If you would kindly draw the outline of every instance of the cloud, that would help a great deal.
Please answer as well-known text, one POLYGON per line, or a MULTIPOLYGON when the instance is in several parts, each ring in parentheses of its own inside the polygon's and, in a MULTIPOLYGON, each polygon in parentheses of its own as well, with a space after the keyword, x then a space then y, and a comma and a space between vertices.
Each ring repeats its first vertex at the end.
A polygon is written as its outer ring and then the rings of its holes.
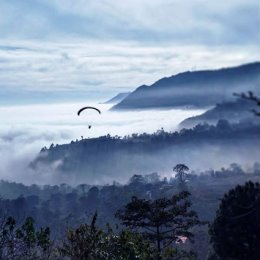
MULTIPOLYGON (((2 179, 30 184, 32 183, 45 184, 65 182, 72 183, 72 177, 56 175, 52 168, 57 164, 52 165, 51 169, 35 172, 31 169, 27 167, 37 155, 42 147, 49 147, 51 143, 58 144, 70 143, 73 140, 84 138, 93 137, 110 134, 115 135, 129 135, 133 133, 154 132, 162 127, 166 130, 173 130, 182 119, 184 118, 204 112, 199 110, 195 111, 182 111, 178 110, 158 111, 128 112, 124 113, 108 111, 109 105, 98 105, 102 112, 101 116, 93 111, 85 111, 79 118, 76 114, 79 108, 85 104, 78 103, 74 104, 44 105, 33 105, 9 107, 0 107, 0 116, 1 120, 0 135, 0 179, 2 179), (88 129, 88 124, 92 124, 92 130, 88 129), (168 119, 174 114, 174 121, 168 119)), ((104 178, 101 173, 101 178, 104 178)))
POLYGON ((46 132, 40 129, 40 126, 38 129, 31 127, 14 126, 10 128, 1 129, 0 134, 0 178, 6 180, 27 183, 32 183, 36 182, 40 184, 41 183, 51 182, 51 176, 46 177, 46 173, 42 175, 36 175, 28 166, 32 159, 37 155, 39 151, 39 147, 42 147, 50 143, 54 140, 65 140, 65 138, 68 138, 68 133, 51 131, 46 132))
POLYGON ((110 1, 80 0, 76 1, 70 0, 29 0, 25 1, 15 0, 11 1, 3 0, 0 4, 0 9, 4 11, 0 19, 0 30, 2 38, 31 39, 67 39, 71 38, 108 40, 131 41, 151 43, 199 44, 204 45, 224 44, 240 45, 251 44, 256 45, 259 31, 259 2, 255 0, 248 2, 243 0, 233 1, 214 1, 198 0, 194 1, 162 0, 124 1, 118 0, 110 1))
POLYGON ((66 43, 50 42, 40 43, 36 41, 15 41, 1 40, 0 45, 0 100, 4 103, 36 103, 81 100, 99 99, 101 101, 120 92, 132 90, 143 84, 151 84, 161 78, 187 70, 195 69, 209 69, 236 65, 253 61, 257 59, 257 48, 253 47, 244 48, 239 46, 234 48, 224 47, 180 46, 176 45, 162 46, 145 45, 132 42, 107 42, 105 46, 100 41, 75 41, 66 43))
POLYGON ((42 98, 47 92, 62 101, 80 98, 84 99, 103 98, 121 91, 128 91, 144 84, 150 84, 162 77, 169 76, 185 70, 222 67, 254 61, 259 59, 259 2, 255 0, 250 1, 238 0, 225 1, 187 0, 182 1, 174 0, 128 0, 124 1, 68 0, 1 0, 0 5, 0 32, 1 36, 0 47, 0 95, 2 102, 7 103, 15 96, 20 97, 18 101, 39 103, 41 99, 45 102, 47 98, 42 98))
MULTIPOLYGON (((123 171, 112 171, 108 174, 101 170, 95 173, 91 172, 63 173, 54 170, 63 160, 57 160, 51 165, 42 165, 36 172, 27 166, 36 158, 42 146, 48 147, 52 144, 65 144, 77 139, 102 136, 109 134, 122 136, 134 133, 152 133, 163 127, 165 131, 174 131, 179 123, 184 119, 191 116, 201 114, 203 110, 188 111, 174 110, 161 110, 122 112, 108 111, 109 105, 97 104, 89 104, 99 107, 102 111, 101 115, 92 110, 84 111, 79 117, 76 112, 85 104, 79 103, 71 104, 41 105, 33 105, 6 107, 0 107, 1 126, 0 131, 0 179, 25 183, 50 184, 66 183, 74 185, 83 182, 102 184, 110 183, 114 180, 125 182, 132 174, 147 173, 155 171, 167 176, 171 174, 172 165, 182 162, 188 164, 192 169, 203 170, 211 167, 215 169, 228 165, 233 162, 238 162, 242 165, 255 162, 259 156, 259 146, 255 141, 241 140, 235 143, 230 141, 226 147, 223 142, 213 144, 202 142, 199 146, 196 142, 176 146, 159 152, 156 158, 148 154, 144 156, 136 153, 130 161, 125 161, 126 165, 135 160, 144 162, 141 172, 134 167, 125 167, 123 171), (88 129, 88 125, 92 125, 92 129, 88 129), (247 155, 250 148, 251 154, 247 155)), ((127 159, 128 154, 120 154, 119 159, 120 163, 127 159)))
POLYGON ((221 42, 222 44, 232 41, 235 45, 240 43, 240 41, 255 44, 256 33, 259 29, 259 23, 255 23, 255 20, 259 19, 258 11, 259 2, 254 0, 249 3, 242 1, 218 1, 213 3, 205 0, 189 1, 158 0, 152 1, 123 1, 117 0, 112 3, 109 0, 100 2, 93 1, 76 1, 51 1, 58 11, 59 10, 67 14, 74 14, 100 21, 101 33, 108 37, 102 30, 103 25, 112 37, 126 39, 133 39, 143 41, 160 41, 186 43, 188 39, 190 44, 199 43, 212 44, 221 42), (234 39, 229 38, 233 28, 235 34, 240 35, 234 39), (252 30, 245 30, 244 24, 252 30), (252 37, 245 37, 246 35, 252 37))

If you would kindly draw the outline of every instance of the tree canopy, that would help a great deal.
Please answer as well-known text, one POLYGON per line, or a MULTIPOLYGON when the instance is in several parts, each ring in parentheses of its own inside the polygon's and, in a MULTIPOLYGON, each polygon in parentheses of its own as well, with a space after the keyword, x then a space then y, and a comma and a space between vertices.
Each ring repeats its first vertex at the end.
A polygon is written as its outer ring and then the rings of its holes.
MULTIPOLYGON (((156 250, 157 259, 162 259, 165 253, 167 257, 172 254, 172 257, 177 256, 177 244, 182 242, 181 238, 185 237, 187 239, 192 240, 193 235, 191 231, 192 228, 197 225, 203 224, 199 219, 195 211, 190 209, 192 203, 188 200, 190 193, 188 192, 184 191, 176 195, 173 195, 170 199, 164 198, 154 200, 140 199, 133 197, 130 203, 127 204, 124 209, 118 210, 115 216, 121 220, 122 224, 137 232, 142 234, 145 238, 149 240, 156 250)), ((191 251, 186 254, 190 256, 194 255, 191 251)))
POLYGON ((243 260, 247 259, 254 260, 260 259, 260 248, 259 244, 260 238, 260 187, 259 183, 248 182, 242 186, 239 185, 225 194, 221 202, 214 221, 210 228, 211 242, 216 255, 223 259, 230 259, 243 260))

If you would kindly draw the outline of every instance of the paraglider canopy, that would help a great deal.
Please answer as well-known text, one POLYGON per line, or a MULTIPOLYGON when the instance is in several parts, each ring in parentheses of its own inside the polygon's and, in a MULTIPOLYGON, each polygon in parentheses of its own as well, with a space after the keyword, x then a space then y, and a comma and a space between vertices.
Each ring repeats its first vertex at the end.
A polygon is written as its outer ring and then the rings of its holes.
MULTIPOLYGON (((101 112, 98 108, 89 106, 85 106, 87 107, 82 107, 77 113, 78 116, 80 116, 81 112, 88 109, 93 110, 94 110, 100 114, 101 114, 101 112)), ((90 123, 88 126, 88 129, 91 129, 92 125, 90 123)))
POLYGON ((88 107, 84 107, 82 108, 77 112, 78 116, 82 113, 81 112, 87 109, 92 109, 96 110, 100 115, 101 113, 102 112, 98 109, 94 107, 86 106, 88 107))

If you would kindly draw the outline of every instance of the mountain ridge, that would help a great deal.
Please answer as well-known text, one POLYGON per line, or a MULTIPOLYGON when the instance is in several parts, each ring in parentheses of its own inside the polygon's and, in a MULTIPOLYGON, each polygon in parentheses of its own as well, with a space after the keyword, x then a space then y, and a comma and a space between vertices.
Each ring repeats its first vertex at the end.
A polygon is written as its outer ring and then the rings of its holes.
POLYGON ((157 81, 150 86, 144 85, 140 86, 119 103, 112 107, 112 110, 147 109, 152 108, 175 107, 203 107, 212 106, 219 102, 229 100, 232 96, 233 92, 239 92, 251 90, 256 91, 257 87, 260 83, 260 62, 253 62, 237 66, 213 70, 187 71, 169 77, 165 77, 157 81))
POLYGON ((118 104, 116 103, 120 102, 130 94, 132 92, 123 92, 119 93, 110 99, 102 103, 103 104, 118 104))
POLYGON ((255 107, 254 103, 248 100, 238 99, 234 101, 225 102, 218 104, 214 107, 208 110, 202 114, 197 116, 190 117, 182 121, 179 125, 180 128, 190 128, 196 126, 197 124, 201 124, 205 123, 214 125, 220 120, 227 120, 232 123, 236 123, 243 122, 247 121, 252 123, 256 121, 255 116, 252 111, 255 107))

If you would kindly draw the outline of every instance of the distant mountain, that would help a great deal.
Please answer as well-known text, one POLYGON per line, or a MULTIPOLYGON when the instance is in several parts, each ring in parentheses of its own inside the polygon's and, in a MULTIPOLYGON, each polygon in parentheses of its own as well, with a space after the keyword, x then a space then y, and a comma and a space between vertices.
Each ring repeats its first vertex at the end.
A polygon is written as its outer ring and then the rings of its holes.
POLYGON ((125 93, 120 93, 115 96, 107 101, 102 104, 116 104, 120 102, 130 94, 132 92, 123 92, 125 93))
POLYGON ((227 120, 232 123, 238 123, 244 121, 257 121, 257 120, 254 114, 251 110, 255 108, 255 104, 252 102, 247 100, 239 99, 235 100, 237 101, 230 102, 226 102, 219 104, 218 104, 213 108, 200 115, 188 118, 181 122, 179 126, 182 128, 185 127, 185 128, 189 128, 193 127, 198 124, 202 123, 215 124, 220 120, 222 119, 227 120))
POLYGON ((112 108, 114 110, 162 108, 173 107, 203 107, 212 106, 217 103, 230 100, 234 92, 239 92, 251 90, 256 92, 260 84, 260 62, 256 62, 235 67, 216 70, 195 71, 193 72, 188 71, 177 75, 161 79, 150 86, 144 85, 138 88, 119 103, 112 108))

